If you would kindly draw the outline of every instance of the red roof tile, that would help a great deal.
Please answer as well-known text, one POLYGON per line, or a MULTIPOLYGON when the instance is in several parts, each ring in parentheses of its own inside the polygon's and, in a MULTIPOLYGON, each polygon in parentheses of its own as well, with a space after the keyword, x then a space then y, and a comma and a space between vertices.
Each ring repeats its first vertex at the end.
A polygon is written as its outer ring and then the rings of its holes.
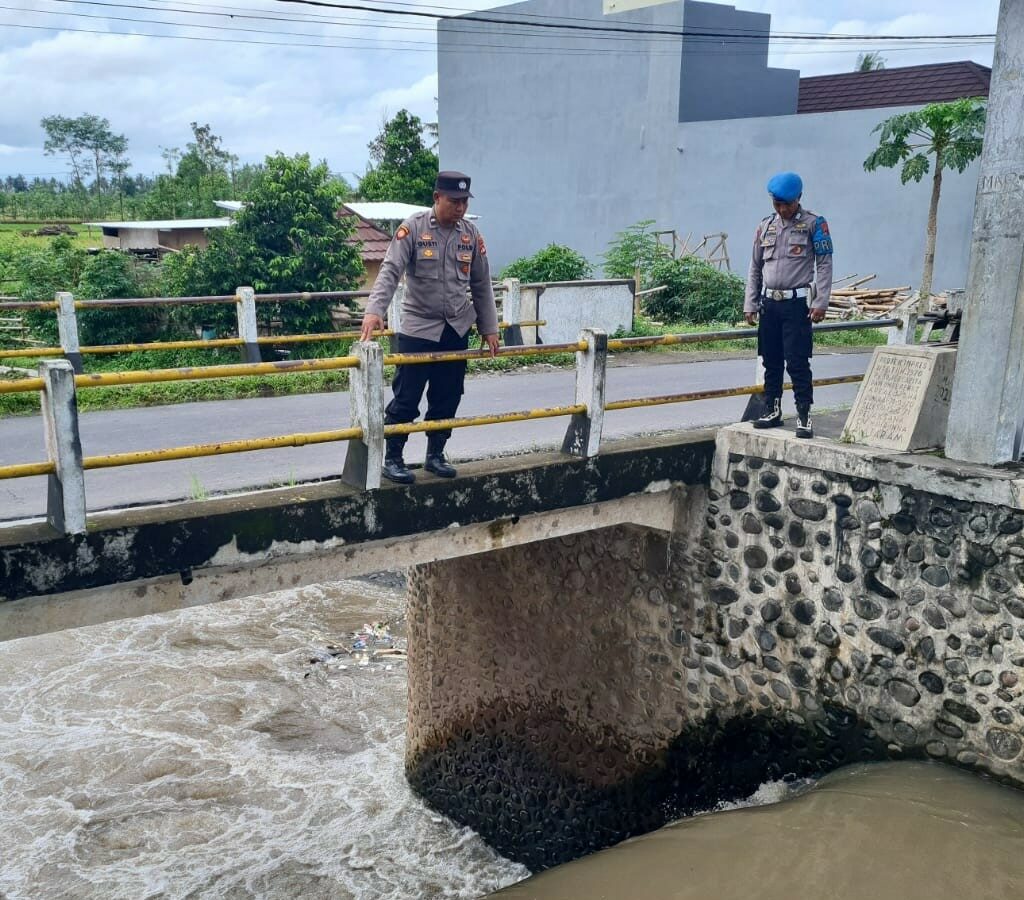
POLYGON ((970 61, 962 61, 858 72, 800 78, 797 113, 814 113, 841 110, 915 105, 988 95, 991 69, 970 61))
POLYGON ((351 245, 362 244, 361 255, 364 262, 379 262, 383 260, 392 239, 390 234, 360 216, 346 206, 342 206, 338 213, 339 217, 355 217, 356 223, 354 234, 347 242, 351 245))

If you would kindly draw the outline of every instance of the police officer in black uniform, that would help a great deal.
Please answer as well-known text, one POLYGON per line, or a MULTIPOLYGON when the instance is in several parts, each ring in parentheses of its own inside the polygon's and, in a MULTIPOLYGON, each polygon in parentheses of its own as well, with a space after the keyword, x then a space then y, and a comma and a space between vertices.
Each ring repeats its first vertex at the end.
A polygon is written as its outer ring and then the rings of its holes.
MULTIPOLYGON (((469 330, 475 324, 493 357, 499 345, 497 315, 485 243, 477 228, 464 218, 470 197, 470 178, 461 172, 441 171, 436 178, 432 208, 412 215, 397 229, 370 294, 362 325, 361 340, 370 340, 374 331, 379 330, 400 279, 405 275, 406 285, 397 344, 400 354, 461 350, 468 348, 469 330)), ((466 361, 399 366, 393 385, 394 397, 385 410, 385 425, 415 421, 425 387, 427 392, 427 421, 454 418, 464 389, 466 361)), ((397 483, 412 483, 416 479, 403 460, 407 435, 388 437, 383 476, 397 483)), ((428 432, 425 470, 447 479, 456 476, 456 470, 446 460, 443 452, 451 430, 428 432)))

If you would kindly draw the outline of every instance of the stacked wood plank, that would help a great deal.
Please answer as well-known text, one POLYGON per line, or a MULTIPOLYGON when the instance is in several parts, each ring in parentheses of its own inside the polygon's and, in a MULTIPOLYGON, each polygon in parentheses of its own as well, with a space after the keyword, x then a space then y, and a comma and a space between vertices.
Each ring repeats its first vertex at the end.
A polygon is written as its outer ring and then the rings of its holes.
POLYGON ((826 319, 875 318, 887 317, 897 305, 907 300, 910 296, 910 286, 890 287, 877 287, 865 286, 877 276, 873 274, 864 276, 849 275, 834 282, 826 319))

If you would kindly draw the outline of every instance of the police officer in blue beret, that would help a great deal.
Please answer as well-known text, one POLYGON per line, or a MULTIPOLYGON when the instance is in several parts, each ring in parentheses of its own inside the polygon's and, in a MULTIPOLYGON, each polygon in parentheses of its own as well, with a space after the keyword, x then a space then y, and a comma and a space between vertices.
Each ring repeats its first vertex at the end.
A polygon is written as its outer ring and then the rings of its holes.
POLYGON ((810 360, 812 353, 812 323, 824 320, 831 292, 833 246, 826 218, 803 208, 800 202, 803 190, 802 178, 794 172, 783 172, 773 176, 766 185, 775 211, 761 221, 756 231, 745 290, 744 313, 748 325, 758 324, 758 353, 763 359, 765 382, 765 412, 753 422, 755 428, 768 428, 783 425, 781 401, 784 367, 792 380, 798 419, 796 437, 811 438, 813 433, 810 417, 813 394, 810 360))

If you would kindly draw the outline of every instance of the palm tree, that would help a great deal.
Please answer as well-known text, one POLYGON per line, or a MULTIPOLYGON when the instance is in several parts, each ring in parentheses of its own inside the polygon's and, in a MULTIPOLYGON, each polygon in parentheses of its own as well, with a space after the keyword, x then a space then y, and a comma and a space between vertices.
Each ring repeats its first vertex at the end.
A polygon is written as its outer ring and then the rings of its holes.
POLYGON ((867 52, 858 54, 858 56, 854 71, 857 72, 866 72, 885 69, 885 61, 879 52, 867 52))

